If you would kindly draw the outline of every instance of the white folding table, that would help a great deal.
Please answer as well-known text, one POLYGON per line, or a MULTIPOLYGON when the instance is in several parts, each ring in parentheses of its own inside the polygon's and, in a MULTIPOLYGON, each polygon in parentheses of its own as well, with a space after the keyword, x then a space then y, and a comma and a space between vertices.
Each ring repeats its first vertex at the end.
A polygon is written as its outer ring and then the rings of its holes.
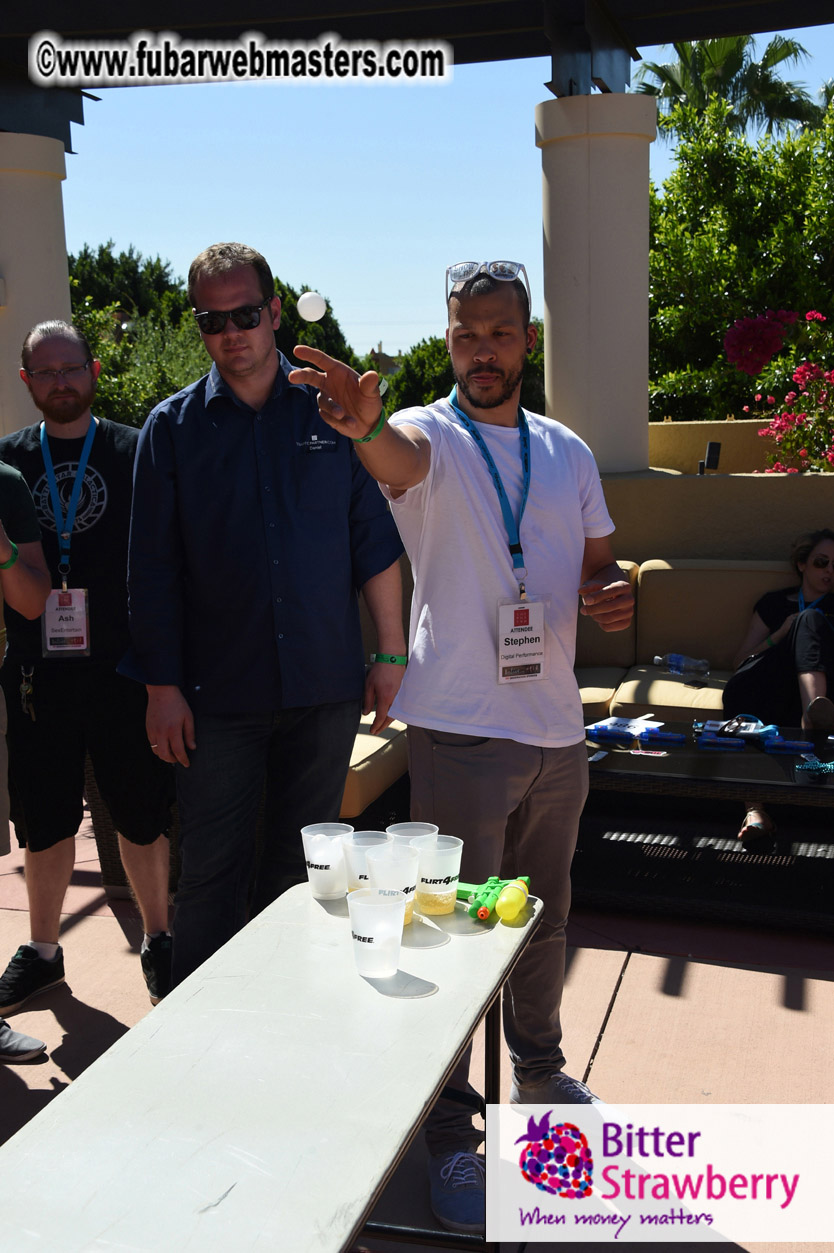
MULTIPOLYGON (((481 1019, 492 1005, 492 1046, 498 1033, 498 992, 541 920, 542 903, 533 897, 515 925, 473 923, 460 905, 452 918, 407 927, 398 976, 391 983, 365 981, 355 972, 346 902, 315 902, 304 884, 279 898, 125 1035, 0 1149, 0 1181, 3 1245, 20 1253, 74 1253, 94 1249, 155 1253, 211 1253, 227 1249, 290 1253, 337 1253, 349 1247, 481 1019)), ((486 1097, 497 1101, 497 1051, 494 1047, 486 1097)))

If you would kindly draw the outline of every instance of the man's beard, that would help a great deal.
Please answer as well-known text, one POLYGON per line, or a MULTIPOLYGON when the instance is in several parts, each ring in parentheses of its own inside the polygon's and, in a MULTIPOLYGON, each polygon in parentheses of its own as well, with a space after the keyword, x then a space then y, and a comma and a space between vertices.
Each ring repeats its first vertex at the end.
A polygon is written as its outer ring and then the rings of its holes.
MULTIPOLYGON (((459 390, 472 406, 481 409, 490 409, 498 407, 511 399, 522 377, 524 367, 522 362, 518 369, 509 373, 498 371, 491 371, 504 380, 500 391, 484 399, 479 399, 474 396, 465 377, 454 372, 455 381, 459 390)), ((476 369, 470 372, 475 373, 483 372, 476 369)))
POLYGON ((91 405, 95 390, 94 386, 87 389, 85 393, 81 393, 74 390, 67 390, 60 393, 54 393, 40 401, 33 397, 35 405, 44 416, 57 424, 70 424, 84 414, 91 405))

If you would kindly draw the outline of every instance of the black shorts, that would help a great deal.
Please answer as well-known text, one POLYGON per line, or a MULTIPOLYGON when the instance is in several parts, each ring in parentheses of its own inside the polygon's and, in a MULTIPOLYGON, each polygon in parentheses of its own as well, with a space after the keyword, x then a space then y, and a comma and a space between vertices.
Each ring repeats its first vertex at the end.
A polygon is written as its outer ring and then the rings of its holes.
POLYGON ((21 673, 19 664, 6 662, 0 674, 8 709, 9 785, 11 813, 19 844, 36 853, 76 834, 82 820, 85 756, 90 755, 97 784, 117 830, 133 844, 148 845, 168 829, 175 790, 173 768, 156 757, 149 748, 145 727, 146 693, 142 686, 117 674, 111 665, 36 662, 31 681, 35 720, 22 710, 20 692, 21 673))

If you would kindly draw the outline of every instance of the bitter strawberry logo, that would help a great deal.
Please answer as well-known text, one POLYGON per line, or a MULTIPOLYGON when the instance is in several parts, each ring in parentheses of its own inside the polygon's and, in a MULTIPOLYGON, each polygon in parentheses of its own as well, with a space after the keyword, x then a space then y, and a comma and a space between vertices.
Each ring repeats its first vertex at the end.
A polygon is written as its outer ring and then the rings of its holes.
POLYGON ((523 1177, 542 1191, 570 1199, 580 1199, 591 1195, 593 1175, 593 1154, 585 1136, 576 1125, 569 1123, 550 1124, 550 1111, 538 1122, 530 1115, 526 1134, 518 1138, 515 1143, 525 1143, 518 1161, 523 1177))

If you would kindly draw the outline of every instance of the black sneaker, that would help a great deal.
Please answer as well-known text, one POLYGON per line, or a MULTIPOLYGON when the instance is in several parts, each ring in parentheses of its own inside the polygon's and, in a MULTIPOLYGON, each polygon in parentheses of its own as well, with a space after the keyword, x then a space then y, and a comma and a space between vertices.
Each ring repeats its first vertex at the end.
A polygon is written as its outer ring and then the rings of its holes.
POLYGON ((0 1014, 13 1013, 32 997, 64 982, 65 978, 62 947, 58 947, 56 957, 51 960, 43 959, 31 945, 22 945, 12 958, 0 979, 0 1014))
POLYGON ((154 1006, 171 991, 172 938, 168 932, 150 939, 149 945, 141 954, 141 963, 151 1002, 154 1006))

